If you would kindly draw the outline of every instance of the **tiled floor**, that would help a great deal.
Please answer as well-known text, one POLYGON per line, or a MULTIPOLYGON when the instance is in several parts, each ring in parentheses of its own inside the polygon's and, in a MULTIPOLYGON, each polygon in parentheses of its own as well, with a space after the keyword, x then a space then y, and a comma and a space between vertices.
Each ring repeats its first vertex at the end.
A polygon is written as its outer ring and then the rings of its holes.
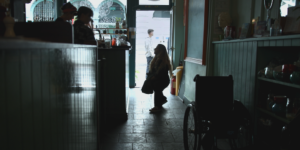
MULTIPOLYGON (((148 110, 154 106, 153 99, 151 95, 147 95, 142 93, 140 88, 130 89, 130 100, 128 111, 128 115, 129 119, 124 123, 115 125, 108 130, 107 134, 103 136, 100 140, 100 149, 103 150, 184 150, 183 139, 183 122, 184 114, 186 106, 179 98, 175 96, 170 94, 170 90, 169 87, 164 90, 164 94, 167 98, 168 102, 163 106, 164 108, 162 112, 150 114, 148 110)), ((224 150, 230 150, 229 142, 227 139, 218 139, 218 148, 224 150)))
POLYGON ((164 106, 164 110, 161 112, 153 114, 149 114, 149 109, 153 107, 154 103, 153 102, 152 95, 146 95, 141 92, 140 88, 135 88, 130 90, 130 101, 128 111, 128 115, 129 119, 125 123, 117 125, 114 127, 112 127, 102 140, 100 146, 101 150, 168 150, 183 150, 183 132, 182 130, 184 113, 186 106, 179 98, 170 94, 170 89, 168 88, 165 89, 164 94, 167 97, 168 101, 164 106))

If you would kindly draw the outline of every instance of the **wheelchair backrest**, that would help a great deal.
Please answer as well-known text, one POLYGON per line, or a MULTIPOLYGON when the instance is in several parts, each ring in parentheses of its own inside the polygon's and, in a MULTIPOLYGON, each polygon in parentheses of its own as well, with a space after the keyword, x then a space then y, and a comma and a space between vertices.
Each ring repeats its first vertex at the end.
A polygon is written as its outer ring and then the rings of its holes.
POLYGON ((232 76, 201 76, 197 75, 194 80, 196 83, 196 95, 195 99, 196 103, 196 110, 199 117, 203 117, 207 119, 216 119, 221 118, 227 115, 232 111, 233 107, 233 81, 232 76))

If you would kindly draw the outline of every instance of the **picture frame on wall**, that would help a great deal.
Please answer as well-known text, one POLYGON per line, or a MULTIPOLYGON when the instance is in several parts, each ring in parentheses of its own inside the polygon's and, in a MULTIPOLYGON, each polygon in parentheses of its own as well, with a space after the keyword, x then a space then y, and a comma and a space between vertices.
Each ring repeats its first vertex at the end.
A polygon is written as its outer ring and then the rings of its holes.
POLYGON ((256 25, 255 24, 254 37, 263 37, 265 33, 266 26, 267 22, 265 21, 258 21, 256 25))
POLYGON ((286 20, 283 32, 283 34, 300 34, 300 6, 295 6, 297 7, 292 7, 288 8, 288 15, 286 16, 286 20))
POLYGON ((242 27, 240 38, 240 39, 244 39, 249 37, 249 31, 251 30, 249 30, 251 27, 250 23, 244 23, 242 27))

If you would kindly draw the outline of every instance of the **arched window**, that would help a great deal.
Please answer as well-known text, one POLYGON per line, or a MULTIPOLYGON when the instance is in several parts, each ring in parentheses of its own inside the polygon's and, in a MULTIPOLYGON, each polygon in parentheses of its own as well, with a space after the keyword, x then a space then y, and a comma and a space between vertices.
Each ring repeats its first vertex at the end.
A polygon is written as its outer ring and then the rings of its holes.
POLYGON ((67 0, 67 2, 69 2, 73 4, 78 10, 80 6, 84 6, 88 7, 92 9, 94 13, 93 19, 94 23, 94 26, 100 28, 114 28, 115 26, 116 18, 121 18, 121 20, 126 20, 126 14, 124 8, 125 10, 126 2, 128 0, 67 0))
POLYGON ((116 21, 117 18, 121 18, 121 20, 125 20, 126 19, 125 16, 126 16, 125 12, 120 4, 114 2, 109 8, 104 4, 104 5, 100 6, 99 13, 99 17, 98 15, 99 20, 99 24, 106 25, 115 25, 116 21))
POLYGON ((55 6, 53 1, 42 1, 38 3, 34 8, 33 14, 33 18, 34 22, 49 21, 53 21, 55 16, 54 15, 55 6))
POLYGON ((93 5, 87 0, 82 0, 78 1, 74 1, 76 2, 72 1, 70 2, 78 9, 80 8, 78 7, 84 6, 89 8, 93 10, 94 10, 93 5))

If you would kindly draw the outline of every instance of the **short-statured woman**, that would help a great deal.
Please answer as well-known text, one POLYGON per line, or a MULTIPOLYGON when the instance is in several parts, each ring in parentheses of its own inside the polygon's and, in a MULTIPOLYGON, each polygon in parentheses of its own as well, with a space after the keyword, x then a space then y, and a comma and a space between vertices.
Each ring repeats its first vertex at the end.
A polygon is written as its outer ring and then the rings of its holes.
POLYGON ((150 64, 149 69, 148 78, 153 81, 154 95, 154 106, 156 106, 148 111, 153 112, 161 111, 162 109, 162 105, 166 103, 167 102, 167 98, 163 95, 163 90, 169 85, 170 81, 170 76, 172 79, 172 66, 165 46, 161 44, 158 44, 154 51, 155 56, 152 60, 150 64))
POLYGON ((68 3, 64 4, 61 8, 61 9, 63 13, 63 15, 59 17, 54 21, 56 22, 65 22, 73 19, 77 12, 77 8, 70 3, 69 1, 68 3))

